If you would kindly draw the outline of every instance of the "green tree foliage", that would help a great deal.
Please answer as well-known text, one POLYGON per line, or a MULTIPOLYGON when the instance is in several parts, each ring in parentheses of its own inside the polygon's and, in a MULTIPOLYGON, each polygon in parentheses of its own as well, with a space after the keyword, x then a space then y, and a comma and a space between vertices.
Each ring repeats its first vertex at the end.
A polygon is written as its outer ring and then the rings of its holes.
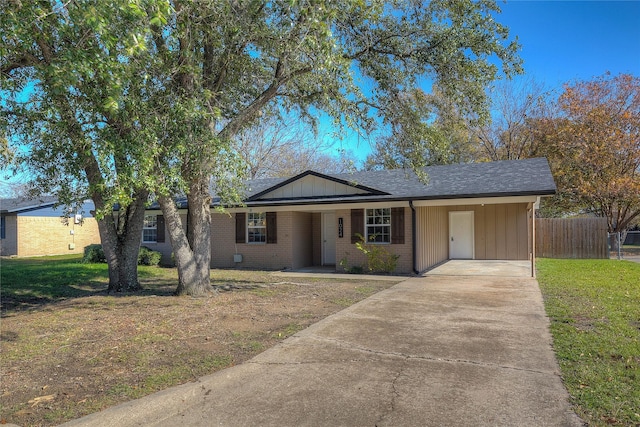
POLYGON ((417 92, 412 101, 423 110, 423 114, 416 114, 417 108, 405 108, 406 113, 392 123, 390 135, 382 138, 376 143, 376 149, 367 160, 367 168, 398 168, 480 161, 512 160, 535 157, 539 155, 534 136, 533 121, 548 114, 552 104, 548 93, 542 85, 530 79, 501 81, 490 85, 487 90, 491 113, 489 117, 481 120, 477 115, 465 113, 435 86, 431 94, 417 92))
MULTIPOLYGON (((404 168, 418 170, 425 166, 469 162, 478 158, 477 142, 472 136, 469 125, 469 120, 464 118, 460 110, 438 87, 434 87, 432 93, 428 94, 419 89, 402 93, 390 106, 385 120, 389 126, 389 133, 377 140, 373 151, 367 158, 364 166, 367 170, 404 168)), ((472 114, 474 122, 478 117, 472 114)))
POLYGON ((169 6, 148 2, 149 16, 137 2, 41 1, 2 0, 0 16, 1 39, 0 48, 0 64, 2 101, 0 105, 3 139, 15 142, 13 166, 27 171, 32 180, 29 184, 33 192, 56 194, 62 203, 70 203, 89 195, 95 203, 100 233, 109 267, 109 291, 139 290, 136 266, 144 208, 149 191, 145 181, 149 168, 149 160, 144 161, 149 146, 141 135, 138 116, 143 110, 144 100, 136 96, 143 84, 133 65, 145 51, 144 34, 148 19, 163 20, 169 6), (115 205, 120 206, 115 217, 112 213, 115 205))

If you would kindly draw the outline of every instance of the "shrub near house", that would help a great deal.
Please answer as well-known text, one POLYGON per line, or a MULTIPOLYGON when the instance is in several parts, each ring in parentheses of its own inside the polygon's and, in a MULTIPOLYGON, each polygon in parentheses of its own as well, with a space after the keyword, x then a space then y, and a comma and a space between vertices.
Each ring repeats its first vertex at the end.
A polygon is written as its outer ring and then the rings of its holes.
MULTIPOLYGON (((86 246, 84 250, 83 263, 106 263, 106 259, 101 245, 97 244, 86 246)), ((140 249, 138 257, 138 265, 155 266, 159 265, 162 255, 160 252, 154 251, 147 247, 143 246, 140 249)))

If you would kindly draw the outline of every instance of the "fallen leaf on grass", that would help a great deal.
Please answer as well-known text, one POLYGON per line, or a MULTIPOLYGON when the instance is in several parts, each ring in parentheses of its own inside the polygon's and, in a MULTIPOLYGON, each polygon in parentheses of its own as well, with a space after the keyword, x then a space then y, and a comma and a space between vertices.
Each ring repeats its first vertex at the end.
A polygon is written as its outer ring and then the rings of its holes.
POLYGON ((56 395, 52 394, 53 395, 49 395, 41 396, 37 397, 28 401, 29 404, 32 404, 32 408, 33 407, 43 402, 48 402, 53 401, 56 395))

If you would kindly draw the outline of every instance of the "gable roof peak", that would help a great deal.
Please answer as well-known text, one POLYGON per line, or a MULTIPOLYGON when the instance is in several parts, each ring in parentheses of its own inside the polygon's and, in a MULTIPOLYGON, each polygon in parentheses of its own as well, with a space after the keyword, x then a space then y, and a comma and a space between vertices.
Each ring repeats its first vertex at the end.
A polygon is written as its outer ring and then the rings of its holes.
POLYGON ((326 174, 311 170, 307 170, 292 177, 279 182, 250 196, 246 201, 269 200, 288 197, 283 196, 288 186, 293 198, 304 198, 308 197, 319 198, 329 198, 338 196, 353 195, 388 195, 388 193, 372 187, 363 185, 358 183, 353 180, 347 180, 340 176, 326 174), (295 183, 306 184, 306 186, 319 187, 308 190, 294 190, 295 183), (307 177, 311 177, 317 180, 313 182, 307 182, 307 177), (329 185, 316 185, 324 183, 329 183, 329 185), (311 194, 304 194, 309 191, 311 194))

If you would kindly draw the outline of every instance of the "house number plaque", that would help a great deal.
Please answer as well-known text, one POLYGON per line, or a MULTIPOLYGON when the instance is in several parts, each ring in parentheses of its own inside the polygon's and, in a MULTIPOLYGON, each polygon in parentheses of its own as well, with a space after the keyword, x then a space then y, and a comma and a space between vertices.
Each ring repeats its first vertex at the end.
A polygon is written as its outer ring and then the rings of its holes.
POLYGON ((343 238, 343 219, 344 218, 340 217, 338 219, 338 236, 339 238, 343 238))

